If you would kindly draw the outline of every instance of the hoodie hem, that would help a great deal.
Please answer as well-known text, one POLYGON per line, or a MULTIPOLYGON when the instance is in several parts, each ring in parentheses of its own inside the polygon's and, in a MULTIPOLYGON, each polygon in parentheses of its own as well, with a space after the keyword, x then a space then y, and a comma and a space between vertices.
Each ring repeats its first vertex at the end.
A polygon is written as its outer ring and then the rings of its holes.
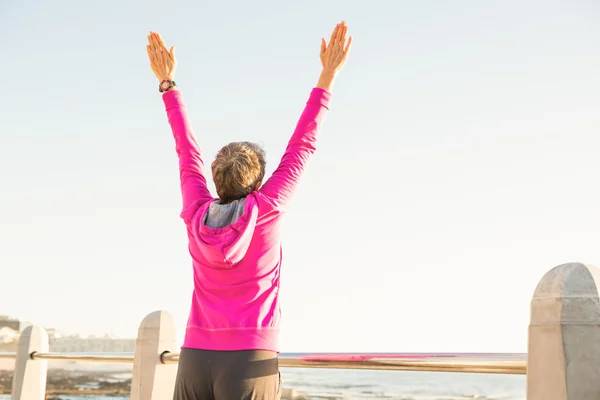
POLYGON ((205 350, 224 351, 259 350, 266 350, 280 353, 278 340, 279 332, 278 328, 237 328, 214 329, 195 327, 187 327, 183 348, 189 348, 205 350))

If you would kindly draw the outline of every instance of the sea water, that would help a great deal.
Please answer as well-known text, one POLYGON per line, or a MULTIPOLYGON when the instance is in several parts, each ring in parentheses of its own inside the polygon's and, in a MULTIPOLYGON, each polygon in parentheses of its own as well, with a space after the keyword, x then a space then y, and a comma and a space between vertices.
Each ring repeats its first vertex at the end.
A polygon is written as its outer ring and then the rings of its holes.
MULTIPOLYGON (((402 400, 524 400, 526 380, 524 375, 510 375, 422 372, 359 370, 338 370, 291 368, 281 368, 284 388, 296 390, 301 399, 318 400, 389 399, 402 400)), ((129 396, 71 396, 61 395, 57 397, 66 400, 127 400, 129 396)), ((10 400, 10 395, 0 396, 0 400, 10 400)))
POLYGON ((281 369, 285 388, 296 388, 300 394, 306 394, 309 399, 323 398, 334 399, 386 399, 409 400, 460 400, 468 399, 491 400, 525 400, 525 376, 429 372, 382 371, 366 370, 329 370, 307 369, 281 369))

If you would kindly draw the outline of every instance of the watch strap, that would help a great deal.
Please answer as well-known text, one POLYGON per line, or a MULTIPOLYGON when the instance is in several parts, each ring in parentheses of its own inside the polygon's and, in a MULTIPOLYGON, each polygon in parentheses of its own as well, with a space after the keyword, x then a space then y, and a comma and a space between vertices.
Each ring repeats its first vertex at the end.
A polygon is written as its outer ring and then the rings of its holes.
POLYGON ((159 92, 162 93, 163 93, 177 86, 175 81, 168 80, 164 80, 160 82, 159 87, 159 92), (167 88, 163 89, 163 84, 165 83, 169 83, 169 85, 167 88))

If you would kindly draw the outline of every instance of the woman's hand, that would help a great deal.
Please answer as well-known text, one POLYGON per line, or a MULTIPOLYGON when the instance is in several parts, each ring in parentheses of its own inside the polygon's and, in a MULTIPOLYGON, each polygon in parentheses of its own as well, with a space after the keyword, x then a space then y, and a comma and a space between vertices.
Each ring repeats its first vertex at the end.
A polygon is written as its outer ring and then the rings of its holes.
POLYGON ((169 50, 167 48, 164 42, 159 34, 151 31, 148 40, 149 44, 147 48, 149 58, 151 67, 155 75, 160 82, 165 80, 174 81, 174 77, 177 64, 174 46, 169 50))
POLYGON ((352 37, 346 38, 348 28, 345 21, 340 22, 342 23, 337 24, 331 36, 329 44, 326 44, 324 37, 322 40, 320 56, 323 68, 321 75, 318 82, 317 87, 325 90, 331 92, 335 79, 338 73, 343 67, 347 59, 352 41, 352 37))
POLYGON ((322 40, 320 58, 322 63, 323 69, 328 71, 337 73, 342 69, 345 64, 352 41, 352 37, 346 38, 348 28, 345 21, 340 22, 342 23, 337 24, 331 36, 329 44, 328 45, 323 37, 322 40))

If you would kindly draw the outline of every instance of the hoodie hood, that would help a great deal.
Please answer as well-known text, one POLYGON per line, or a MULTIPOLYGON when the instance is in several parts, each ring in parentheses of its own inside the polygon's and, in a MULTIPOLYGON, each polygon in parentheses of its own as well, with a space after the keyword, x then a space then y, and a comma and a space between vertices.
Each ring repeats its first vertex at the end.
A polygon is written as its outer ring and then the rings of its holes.
POLYGON ((254 233, 258 215, 258 205, 254 196, 250 194, 246 198, 227 204, 220 204, 218 200, 209 202, 202 206, 198 213, 197 225, 194 230, 196 234, 196 242, 201 253, 211 267, 221 269, 228 269, 233 267, 243 259, 248 249, 254 233))

